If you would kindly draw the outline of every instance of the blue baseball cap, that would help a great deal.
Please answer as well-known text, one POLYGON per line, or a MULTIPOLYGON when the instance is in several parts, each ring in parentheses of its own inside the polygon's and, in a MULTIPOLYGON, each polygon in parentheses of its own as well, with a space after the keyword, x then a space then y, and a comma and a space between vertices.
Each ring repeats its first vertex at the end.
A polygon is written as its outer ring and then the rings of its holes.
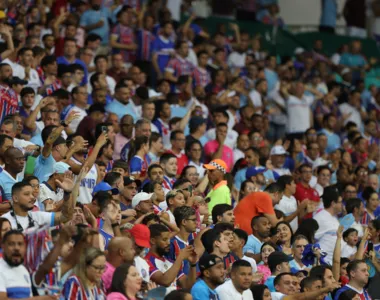
POLYGON ((98 192, 103 191, 107 191, 105 192, 111 191, 112 193, 112 195, 117 195, 119 194, 119 190, 117 188, 113 188, 107 183, 103 181, 102 181, 94 187, 93 191, 93 195, 97 193, 98 192))
POLYGON ((258 176, 256 175, 261 174, 265 172, 265 169, 263 168, 253 167, 249 167, 246 172, 246 179, 250 179, 253 176, 258 176))

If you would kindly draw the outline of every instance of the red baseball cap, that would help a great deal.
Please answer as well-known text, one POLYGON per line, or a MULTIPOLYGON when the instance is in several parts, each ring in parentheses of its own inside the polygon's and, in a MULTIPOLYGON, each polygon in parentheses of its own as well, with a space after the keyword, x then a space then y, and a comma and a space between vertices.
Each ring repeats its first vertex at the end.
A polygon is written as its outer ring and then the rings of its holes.
POLYGON ((138 225, 134 225, 129 231, 129 232, 134 239, 136 244, 140 247, 149 248, 150 248, 150 232, 149 227, 143 224, 136 224, 138 225))

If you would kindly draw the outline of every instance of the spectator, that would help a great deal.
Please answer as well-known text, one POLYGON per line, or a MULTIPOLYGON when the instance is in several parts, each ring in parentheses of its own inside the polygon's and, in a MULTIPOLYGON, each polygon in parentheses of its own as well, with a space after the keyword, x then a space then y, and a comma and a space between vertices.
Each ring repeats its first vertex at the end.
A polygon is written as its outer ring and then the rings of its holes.
POLYGON ((251 284, 252 280, 252 268, 248 261, 242 260, 238 260, 232 265, 231 274, 231 280, 224 283, 216 288, 216 292, 221 300, 226 299, 233 299, 237 297, 241 297, 245 300, 253 299, 252 293, 249 288, 251 284))
MULTIPOLYGON (((0 275, 1 278, 0 295, 7 298, 17 298, 21 297, 28 298, 32 298, 32 285, 29 273, 23 264, 26 251, 26 245, 24 235, 18 230, 10 230, 2 236, 2 248, 3 256, 0 260, 0 264, 2 271, 0 275)), ((45 298, 49 300, 54 298, 45 298)))
POLYGON ((252 233, 251 222, 252 218, 261 214, 263 214, 270 222, 273 227, 280 221, 276 216, 273 207, 279 202, 282 197, 283 191, 283 187, 276 183, 271 183, 265 190, 265 192, 259 192, 253 193, 244 198, 237 206, 234 211, 236 220, 235 219, 235 224, 238 224, 240 228, 244 230, 250 234, 252 233))
MULTIPOLYGON (((133 263, 135 255, 135 250, 131 239, 127 237, 117 237, 112 239, 108 246, 106 257, 106 265, 105 270, 102 276, 102 280, 104 284, 104 287, 107 292, 118 292, 112 289, 115 287, 113 284, 113 279, 115 272, 119 267, 129 263, 129 264, 133 263)), ((119 274, 119 270, 118 272, 115 274, 119 274)))
POLYGON ((325 258, 325 262, 331 262, 334 248, 336 240, 336 232, 339 226, 339 222, 337 217, 342 211, 342 198, 339 194, 336 188, 332 187, 328 187, 324 189, 322 197, 324 209, 316 214, 314 218, 318 223, 319 228, 315 234, 315 237, 318 241, 321 247, 327 254, 325 258))
POLYGON ((275 288, 276 282, 274 282, 276 277, 281 274, 290 272, 290 269, 289 262, 293 260, 293 258, 289 256, 288 256, 282 252, 274 251, 276 252, 271 253, 268 258, 268 265, 270 269, 272 275, 266 280, 265 284, 269 289, 272 292, 276 292, 275 288))
POLYGON ((341 294, 348 290, 352 290, 358 293, 360 298, 371 299, 365 287, 367 285, 369 277, 367 264, 363 261, 359 260, 353 260, 348 264, 347 268, 347 272, 349 279, 349 283, 337 291, 333 299, 339 299, 341 294))
POLYGON ((137 268, 132 264, 123 264, 115 269, 114 275, 112 279, 112 284, 110 289, 111 293, 107 297, 107 299, 127 299, 132 297, 135 298, 137 293, 140 291, 142 283, 142 279, 138 273, 137 268))
POLYGON ((178 285, 184 287, 193 286, 196 278, 196 272, 195 268, 197 260, 196 255, 194 255, 192 246, 188 246, 181 250, 175 262, 169 260, 162 255, 169 254, 170 245, 169 230, 166 226, 160 224, 150 225, 151 243, 151 247, 145 259, 146 259, 149 265, 149 272, 152 281, 159 285, 168 287, 170 286, 175 287, 178 285), (184 260, 188 260, 190 263, 190 271, 188 275, 185 275, 182 270, 182 264, 184 260), (165 266, 160 262, 165 261, 165 266))
POLYGON ((223 160, 219 159, 215 159, 208 164, 204 164, 204 168, 208 170, 208 177, 210 182, 213 186, 213 189, 208 193, 207 198, 210 198, 210 202, 208 204, 209 211, 212 213, 213 207, 218 204, 227 204, 231 205, 230 191, 227 185, 227 181, 224 180, 224 177, 227 172, 227 165, 223 160))
POLYGON ((70 300, 87 297, 87 295, 93 295, 97 298, 105 297, 105 292, 102 287, 101 277, 104 272, 106 265, 106 258, 103 252, 98 249, 94 248, 87 248, 82 256, 81 256, 79 264, 75 266, 73 273, 67 280, 63 288, 62 293, 66 299, 70 299, 70 300))
POLYGON ((199 265, 201 274, 200 278, 194 285, 191 290, 191 294, 194 300, 209 299, 218 297, 217 293, 215 289, 224 282, 225 271, 224 269, 223 260, 217 256, 212 254, 206 254, 199 260, 199 265))

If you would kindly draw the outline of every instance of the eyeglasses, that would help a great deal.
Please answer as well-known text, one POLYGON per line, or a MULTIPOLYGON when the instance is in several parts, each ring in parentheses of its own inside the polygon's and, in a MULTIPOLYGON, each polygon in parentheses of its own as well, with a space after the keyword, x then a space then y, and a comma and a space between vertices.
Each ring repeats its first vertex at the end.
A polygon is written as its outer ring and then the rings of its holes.
POLYGON ((105 270, 105 266, 101 266, 91 265, 89 266, 95 269, 95 270, 99 272, 103 272, 105 270))

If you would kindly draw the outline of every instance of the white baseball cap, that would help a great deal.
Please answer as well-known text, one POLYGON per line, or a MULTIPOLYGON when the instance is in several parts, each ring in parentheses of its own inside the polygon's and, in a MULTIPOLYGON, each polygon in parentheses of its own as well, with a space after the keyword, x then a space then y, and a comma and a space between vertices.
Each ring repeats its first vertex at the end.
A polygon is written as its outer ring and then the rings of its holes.
POLYGON ((289 153, 284 149, 284 147, 280 145, 276 145, 278 146, 275 146, 271 149, 270 154, 271 155, 285 155, 289 153))
POLYGON ((139 192, 141 193, 137 193, 132 199, 132 208, 135 208, 140 202, 150 200, 152 198, 153 194, 154 193, 139 192))

